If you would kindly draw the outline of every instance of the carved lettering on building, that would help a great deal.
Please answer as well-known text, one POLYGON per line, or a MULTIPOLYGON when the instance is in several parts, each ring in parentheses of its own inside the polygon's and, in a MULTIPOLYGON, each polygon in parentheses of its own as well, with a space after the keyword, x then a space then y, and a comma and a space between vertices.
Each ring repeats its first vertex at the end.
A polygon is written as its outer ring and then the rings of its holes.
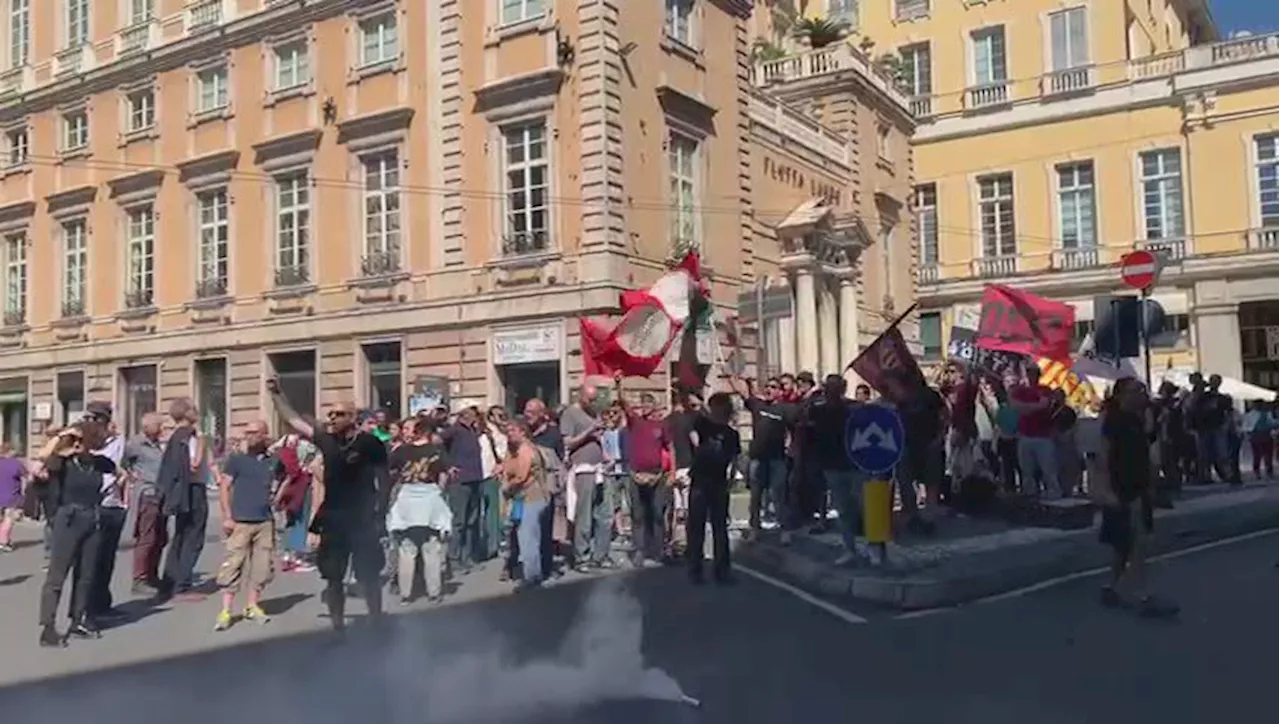
POLYGON ((797 189, 806 189, 811 196, 821 199, 828 206, 841 206, 843 196, 842 189, 835 185, 814 177, 802 170, 785 163, 781 163, 766 155, 764 159, 764 169, 765 175, 773 180, 787 185, 797 189))

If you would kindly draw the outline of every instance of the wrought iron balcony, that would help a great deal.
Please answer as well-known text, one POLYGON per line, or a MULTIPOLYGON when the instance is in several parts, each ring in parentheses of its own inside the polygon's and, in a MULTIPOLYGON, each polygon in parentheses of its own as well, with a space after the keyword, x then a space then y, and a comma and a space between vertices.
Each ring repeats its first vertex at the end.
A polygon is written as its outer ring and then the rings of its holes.
POLYGON ((287 266, 278 267, 275 272, 275 287, 282 288, 301 286, 310 283, 310 277, 309 268, 305 265, 291 265, 287 266))
POLYGON ((517 256, 540 253, 548 249, 548 235, 544 230, 530 233, 520 233, 504 236, 502 242, 502 252, 504 256, 517 256))
POLYGON ((144 288, 131 290, 126 293, 124 301, 126 309, 135 310, 147 308, 153 306, 153 290, 144 288))
POLYGON ((86 307, 84 299, 64 299, 61 305, 61 316, 64 318, 72 318, 85 316, 86 312, 86 307))
POLYGON ((211 299, 226 296, 228 287, 226 277, 210 276, 197 282, 195 293, 197 299, 211 299))
POLYGON ((17 309, 8 309, 4 310, 3 323, 5 327, 12 327, 24 325, 26 320, 25 309, 19 308, 17 309))
POLYGON ((401 263, 399 250, 389 250, 387 251, 373 252, 364 256, 361 261, 361 276, 367 278, 391 275, 400 271, 401 263))

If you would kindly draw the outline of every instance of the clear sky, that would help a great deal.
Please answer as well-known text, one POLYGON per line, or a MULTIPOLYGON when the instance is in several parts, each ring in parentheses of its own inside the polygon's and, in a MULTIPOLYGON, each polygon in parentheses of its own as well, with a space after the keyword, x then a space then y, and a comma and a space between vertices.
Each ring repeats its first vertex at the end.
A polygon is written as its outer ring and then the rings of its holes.
POLYGON ((1235 31, 1244 30, 1256 32, 1275 32, 1278 26, 1278 10, 1274 0, 1210 0, 1210 8, 1214 18, 1224 37, 1235 31))

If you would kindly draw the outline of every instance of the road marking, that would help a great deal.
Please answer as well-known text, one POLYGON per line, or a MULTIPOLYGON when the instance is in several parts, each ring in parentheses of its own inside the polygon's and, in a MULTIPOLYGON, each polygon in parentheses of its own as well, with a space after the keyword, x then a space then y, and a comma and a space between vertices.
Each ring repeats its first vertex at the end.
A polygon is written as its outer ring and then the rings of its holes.
POLYGON ((816 597, 794 586, 743 565, 734 563, 733 567, 740 572, 785 592, 828 613, 850 624, 866 624, 867 620, 840 607, 816 597))
MULTIPOLYGON (((918 618, 953 611, 966 606, 988 604, 1022 596, 1074 581, 1106 573, 1110 570, 1109 565, 1064 575, 1042 581, 1020 588, 982 598, 966 603, 953 606, 918 610, 908 612, 894 616, 894 620, 918 618)), ((1220 547, 1265 536, 1276 535, 1277 529, 1271 528, 1209 542, 1149 557, 1147 563, 1153 563, 1171 560, 1220 547)))

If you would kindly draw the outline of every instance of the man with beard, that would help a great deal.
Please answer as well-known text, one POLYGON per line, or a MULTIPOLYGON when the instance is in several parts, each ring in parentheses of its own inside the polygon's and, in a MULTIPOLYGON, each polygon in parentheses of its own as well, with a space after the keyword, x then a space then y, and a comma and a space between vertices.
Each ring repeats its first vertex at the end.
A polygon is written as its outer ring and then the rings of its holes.
POLYGON ((226 631, 233 623, 232 606, 243 579, 247 577, 249 586, 242 620, 263 624, 270 619, 260 604, 262 593, 274 576, 275 525, 273 511, 278 495, 277 482, 283 470, 277 458, 269 454, 270 435, 265 421, 252 421, 246 427, 244 433, 244 451, 229 455, 219 476, 219 499, 222 528, 225 539, 226 557, 217 574, 217 582, 222 591, 222 607, 216 619, 214 631, 226 631))
POLYGON ((312 440, 320 451, 324 462, 324 481, 317 487, 313 502, 313 516, 308 538, 316 552, 317 567, 326 584, 324 597, 335 632, 345 630, 345 598, 344 581, 349 563, 354 568, 355 576, 362 589, 369 615, 375 622, 380 621, 383 613, 380 574, 385 560, 379 537, 377 470, 386 465, 387 447, 373 435, 357 429, 356 408, 349 402, 341 402, 329 411, 327 431, 303 419, 284 398, 275 379, 269 379, 267 388, 280 414, 297 433, 312 440))
POLYGON ((565 410, 560 419, 560 428, 563 433, 576 500, 574 515, 574 568, 583 572, 595 568, 613 568, 610 556, 612 511, 604 493, 602 466, 604 462, 603 450, 600 440, 604 430, 600 415, 600 392, 593 384, 583 384, 579 390, 576 401, 565 410))

